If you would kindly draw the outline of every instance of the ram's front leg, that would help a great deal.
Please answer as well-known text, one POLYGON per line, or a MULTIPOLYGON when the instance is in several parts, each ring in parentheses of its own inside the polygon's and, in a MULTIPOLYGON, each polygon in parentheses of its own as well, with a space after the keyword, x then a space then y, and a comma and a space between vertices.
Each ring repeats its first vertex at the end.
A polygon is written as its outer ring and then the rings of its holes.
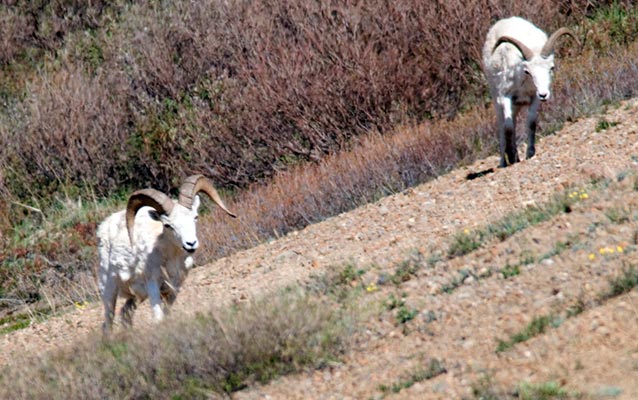
POLYGON ((535 154, 535 134, 537 126, 537 122, 540 103, 539 99, 534 97, 534 99, 529 107, 527 117, 527 128, 528 144, 526 154, 526 158, 528 159, 532 158, 535 154))
POLYGON ((164 313, 162 305, 162 301, 160 292, 160 288, 156 280, 152 280, 147 281, 146 288, 147 292, 151 306, 153 317, 155 321, 161 321, 164 317, 164 313))
POLYGON ((503 168, 519 161, 516 145, 516 132, 515 118, 512 101, 509 97, 500 97, 496 105, 497 121, 499 129, 499 141, 501 158, 500 163, 500 167, 503 168))

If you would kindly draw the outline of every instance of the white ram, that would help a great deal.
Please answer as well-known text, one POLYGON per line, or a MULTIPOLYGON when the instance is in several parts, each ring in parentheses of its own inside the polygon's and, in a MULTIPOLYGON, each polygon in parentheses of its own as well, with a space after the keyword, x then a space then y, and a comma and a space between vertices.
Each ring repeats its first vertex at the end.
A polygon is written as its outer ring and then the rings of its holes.
POLYGON ((528 144, 526 154, 528 160, 535 155, 535 135, 540 103, 550 99, 550 88, 554 67, 554 52, 557 39, 564 35, 570 35, 577 41, 573 33, 564 27, 557 30, 548 38, 544 32, 529 21, 519 17, 511 17, 497 21, 488 31, 483 49, 483 68, 489 84, 491 94, 496 111, 500 149, 500 167, 505 167, 519 161, 516 145, 516 119, 521 108, 527 106, 527 128, 528 144))
POLYGON ((180 188, 179 200, 175 201, 165 194, 154 189, 139 190, 129 197, 127 208, 113 214, 105 219, 97 228, 98 248, 100 263, 98 274, 98 285, 105 309, 104 333, 108 334, 111 330, 118 295, 127 300, 121 309, 121 317, 124 325, 129 326, 132 322, 132 316, 137 304, 149 298, 154 319, 161 320, 168 308, 175 300, 181 286, 193 262, 191 255, 199 246, 196 230, 196 225, 200 203, 199 192, 205 193, 227 213, 235 217, 225 206, 212 184, 203 175, 193 175, 186 179, 180 188))

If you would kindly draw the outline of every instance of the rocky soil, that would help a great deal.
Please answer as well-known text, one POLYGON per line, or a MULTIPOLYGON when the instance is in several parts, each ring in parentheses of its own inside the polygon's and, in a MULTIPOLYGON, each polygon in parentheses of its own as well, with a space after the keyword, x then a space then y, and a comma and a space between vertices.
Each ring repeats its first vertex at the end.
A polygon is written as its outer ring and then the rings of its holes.
MULTIPOLYGON (((376 202, 192 271, 173 311, 191 313, 216 302, 240 302, 256 294, 296 282, 305 283, 312 275, 350 263, 367 272, 360 278, 369 286, 418 253, 421 269, 400 285, 376 285, 365 298, 380 305, 392 294, 404 299, 407 308, 418 312, 412 320, 400 324, 393 310, 385 310, 366 321, 342 360, 327 367, 282 377, 268 384, 252 386, 231 396, 238 399, 345 399, 400 398, 445 399, 513 396, 524 382, 535 384, 554 382, 568 393, 586 398, 638 399, 638 290, 603 300, 611 279, 620 275, 623 269, 638 265, 638 100, 626 102, 606 114, 569 124, 555 135, 541 139, 534 158, 500 170, 496 155, 456 170, 433 181, 376 202), (492 239, 465 256, 447 258, 447 250, 459 235, 472 235, 477 231, 506 217, 550 202, 557 194, 577 196, 569 211, 527 228, 504 240, 492 239), (535 317, 552 316, 552 324, 545 332, 497 353, 498 343, 523 330, 535 317), (440 361, 446 371, 428 379, 411 377, 426 368, 433 359, 440 361), (466 176, 492 168, 493 172, 469 181, 466 176), (409 381, 397 393, 382 388, 409 381), (518 273, 506 278, 503 271, 519 265, 518 273)), ((99 335, 103 312, 99 303, 70 311, 0 337, 0 363, 11 363, 25 353, 41 352, 70 345, 88 335, 99 335)), ((148 323, 148 305, 143 304, 136 315, 138 327, 148 323)))

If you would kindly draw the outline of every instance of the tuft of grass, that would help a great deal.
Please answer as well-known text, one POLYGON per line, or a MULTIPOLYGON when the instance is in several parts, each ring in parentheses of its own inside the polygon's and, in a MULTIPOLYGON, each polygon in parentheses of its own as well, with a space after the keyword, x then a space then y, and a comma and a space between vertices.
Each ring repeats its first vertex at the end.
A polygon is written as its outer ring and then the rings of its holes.
POLYGON ((358 269, 356 265, 352 262, 347 262, 341 267, 334 267, 319 275, 312 276, 310 281, 306 285, 307 290, 320 296, 328 296, 342 304, 347 303, 347 300, 355 297, 364 291, 364 284, 361 280, 361 276, 365 273, 365 269, 358 269))
POLYGON ((617 224, 622 224, 630 222, 631 218, 631 211, 627 209, 620 207, 613 207, 605 209, 605 215, 612 223, 617 224))
POLYGON ((508 350, 515 345, 526 341, 536 336, 543 334, 549 327, 557 327, 562 323, 562 319, 554 315, 535 316, 532 320, 523 330, 510 336, 510 340, 498 340, 498 343, 496 351, 501 352, 508 350))
POLYGON ((607 120, 603 118, 598 121, 598 122, 595 128, 595 132, 600 132, 606 130, 619 124, 619 122, 607 121, 607 120))
POLYGON ((575 240, 568 240, 566 241, 558 241, 555 243, 553 248, 539 257, 539 261, 541 261, 553 257, 562 253, 566 250, 574 246, 576 242, 575 240))
POLYGON ((450 282, 444 285, 441 289, 442 292, 447 293, 451 293, 465 282, 466 279, 472 275, 468 269, 461 269, 458 276, 456 277, 450 282))
POLYGON ((520 266, 517 264, 513 265, 507 264, 500 271, 500 272, 504 279, 508 279, 508 278, 516 276, 520 274, 520 266))
POLYGON ((410 321, 415 318, 418 314, 418 310, 414 309, 410 309, 404 304, 403 304, 397 309, 396 316, 397 320, 400 324, 404 324, 410 321))
POLYGON ((500 400, 506 397, 506 396, 500 388, 497 388, 492 376, 486 373, 484 373, 477 381, 472 383, 472 392, 474 399, 479 400, 500 400))
POLYGON ((609 284, 609 289, 600 296, 602 300, 606 300, 626 293, 634 289, 638 284, 638 270, 635 266, 631 266, 627 268, 624 268, 620 276, 610 279, 609 284))
POLYGON ((382 384, 378 386, 378 389, 385 394, 394 393, 399 393, 401 390, 409 388, 416 383, 434 378, 442 374, 447 373, 447 370, 444 365, 443 362, 433 357, 425 368, 420 368, 396 382, 389 385, 382 384))
POLYGON ((522 400, 541 400, 564 399, 570 397, 569 393, 556 382, 550 381, 551 382, 539 383, 540 384, 523 383, 519 386, 518 393, 518 397, 522 400))
POLYGON ((405 302, 405 299, 396 297, 392 292, 387 299, 383 303, 385 309, 389 311, 396 310, 395 315, 396 319, 399 324, 404 324, 409 321, 415 318, 418 314, 418 310, 408 308, 405 302))
POLYGON ((393 284, 398 285, 404 282, 408 281, 414 277, 422 267, 424 263, 423 255, 418 251, 413 251, 410 255, 397 266, 393 274, 390 279, 393 284))
POLYGON ((480 232, 472 232, 465 230, 454 235, 448 250, 448 258, 459 257, 468 254, 481 247, 485 239, 483 234, 480 232))

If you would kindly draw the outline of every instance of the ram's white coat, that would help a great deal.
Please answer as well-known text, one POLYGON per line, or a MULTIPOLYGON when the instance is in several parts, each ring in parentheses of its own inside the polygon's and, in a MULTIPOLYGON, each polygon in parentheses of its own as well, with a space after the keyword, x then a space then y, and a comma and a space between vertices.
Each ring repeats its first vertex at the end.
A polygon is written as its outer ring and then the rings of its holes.
POLYGON ((516 118, 521 108, 528 107, 527 124, 528 145, 526 155, 528 159, 535 155, 535 135, 540 103, 551 98, 551 84, 554 67, 554 44, 557 38, 564 34, 574 35, 563 27, 555 32, 549 40, 546 34, 532 23, 519 17, 512 17, 496 22, 488 31, 483 48, 483 68, 488 81, 496 112, 501 156, 500 166, 504 167, 519 161, 516 145, 516 118), (523 54, 527 52, 527 57, 523 54))

